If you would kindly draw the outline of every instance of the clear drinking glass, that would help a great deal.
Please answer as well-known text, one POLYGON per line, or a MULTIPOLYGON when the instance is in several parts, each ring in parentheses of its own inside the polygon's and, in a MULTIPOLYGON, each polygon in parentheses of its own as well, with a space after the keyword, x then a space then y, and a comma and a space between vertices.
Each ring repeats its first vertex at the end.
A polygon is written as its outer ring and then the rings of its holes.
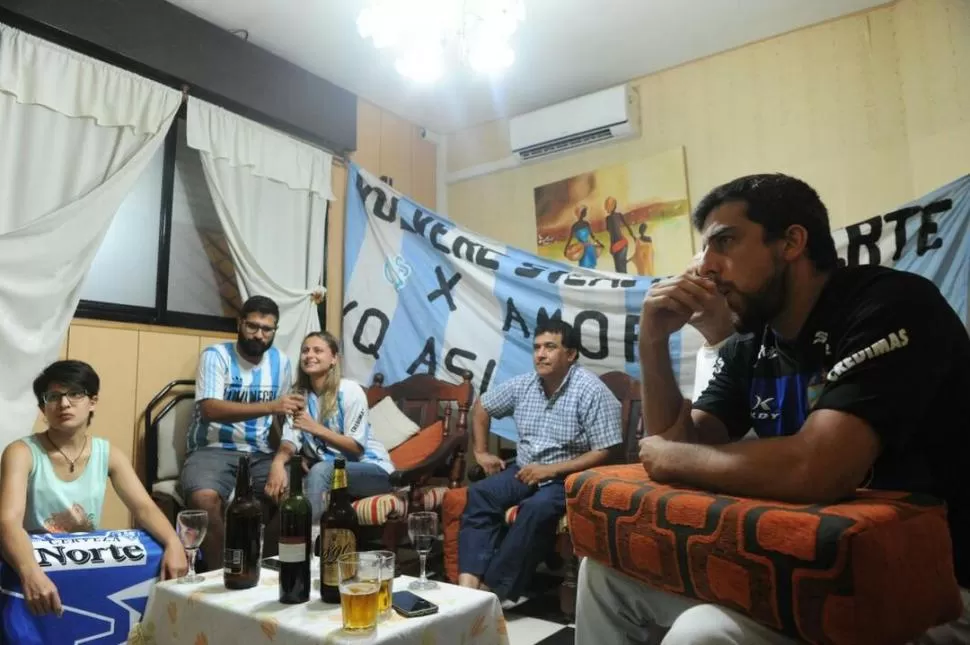
POLYGON ((208 521, 208 513, 203 510, 183 510, 178 513, 176 525, 178 537, 186 552, 188 563, 188 573, 179 579, 179 583, 196 583, 204 580, 203 576, 196 574, 195 569, 196 554, 206 536, 208 521))
MULTIPOLYGON (((303 397, 304 401, 305 402, 308 400, 310 392, 304 387, 298 384, 293 384, 289 389, 289 394, 297 395, 303 397)), ((291 421, 292 419, 292 415, 290 415, 291 421)), ((304 402, 304 406, 307 404, 304 402)))
POLYGON ((410 583, 409 588, 413 590, 419 590, 434 589, 438 587, 437 583, 426 578, 426 560, 437 537, 438 529, 438 518, 435 512, 416 512, 408 516, 408 530, 410 539, 420 558, 420 579, 410 583))
POLYGON ((345 631, 358 633, 371 631, 376 628, 378 613, 378 598, 381 586, 382 576, 383 557, 374 553, 356 552, 342 555, 337 559, 343 626, 345 631))
POLYGON ((395 576, 396 556, 394 552, 386 550, 369 552, 378 555, 382 558, 382 571, 381 584, 378 599, 378 606, 379 618, 385 619, 390 615, 391 611, 393 588, 393 581, 395 576))

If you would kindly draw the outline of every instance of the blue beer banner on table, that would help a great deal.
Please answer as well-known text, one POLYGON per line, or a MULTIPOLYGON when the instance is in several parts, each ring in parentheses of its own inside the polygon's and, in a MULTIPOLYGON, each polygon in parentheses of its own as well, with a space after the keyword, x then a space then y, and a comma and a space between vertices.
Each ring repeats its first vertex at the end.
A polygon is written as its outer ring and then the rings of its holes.
MULTIPOLYGON (((598 373, 619 369, 639 379, 636 345, 640 304, 655 278, 597 271, 556 263, 465 230, 447 219, 427 211, 354 164, 348 174, 346 222, 343 340, 344 368, 347 376, 368 386, 376 372, 384 374, 386 384, 425 372, 445 381, 458 382, 469 372, 477 395, 495 384, 532 369, 532 336, 537 322, 557 316, 575 325, 581 333, 580 363, 598 373)), ((970 275, 970 179, 969 175, 897 209, 833 232, 842 261, 853 265, 876 263, 922 274, 934 281, 966 324, 968 317, 968 279, 970 275)), ((703 340, 690 326, 671 338, 673 367, 685 396, 693 391, 695 355, 703 340)), ((514 441, 514 424, 505 420, 493 422, 491 431, 514 441)))
POLYGON ((163 550, 150 536, 141 531, 125 530, 53 535, 32 535, 35 558, 57 588, 64 610, 63 617, 47 616, 38 618, 31 615, 23 599, 21 584, 15 571, 5 564, 0 565, 0 614, 5 642, 11 645, 72 644, 115 645, 126 642, 129 631, 140 620, 146 606, 149 593, 159 573, 163 550))

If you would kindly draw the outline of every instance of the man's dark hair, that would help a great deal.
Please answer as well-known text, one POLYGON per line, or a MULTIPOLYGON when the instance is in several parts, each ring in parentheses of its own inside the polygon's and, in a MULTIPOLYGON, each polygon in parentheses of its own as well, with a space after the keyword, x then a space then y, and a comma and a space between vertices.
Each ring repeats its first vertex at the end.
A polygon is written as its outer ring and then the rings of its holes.
POLYGON ((271 298, 256 295, 249 298, 244 304, 240 314, 240 319, 245 319, 248 314, 253 313, 257 313, 274 316, 278 323, 280 315, 278 306, 271 298))
POLYGON ((42 372, 33 382, 33 391, 41 410, 45 407, 43 396, 53 384, 57 384, 69 390, 82 390, 90 397, 98 396, 100 386, 100 379, 94 369, 86 362, 75 360, 61 360, 53 363, 47 367, 42 372))
POLYGON ((579 337, 573 326, 568 323, 555 318, 538 323, 534 335, 536 337, 546 333, 561 335, 562 344, 565 349, 579 350, 579 337))
POLYGON ((787 175, 777 173, 744 176, 715 188, 702 199, 692 215, 692 223, 698 231, 702 229, 710 213, 716 208, 726 203, 741 202, 746 204, 748 219, 763 226, 765 241, 773 241, 781 238, 791 225, 801 225, 808 232, 807 255, 818 271, 828 271, 837 267, 838 259, 834 241, 831 234, 827 210, 816 191, 805 182, 787 175))

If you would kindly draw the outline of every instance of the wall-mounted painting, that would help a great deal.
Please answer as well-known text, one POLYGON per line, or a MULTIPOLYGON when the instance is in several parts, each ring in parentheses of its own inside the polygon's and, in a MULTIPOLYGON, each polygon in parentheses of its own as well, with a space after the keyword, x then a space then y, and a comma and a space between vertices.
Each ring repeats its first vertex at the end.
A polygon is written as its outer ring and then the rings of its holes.
POLYGON ((621 273, 656 276, 666 276, 681 272, 693 255, 684 149, 680 147, 653 156, 595 170, 536 187, 534 193, 539 255, 583 267, 621 273))

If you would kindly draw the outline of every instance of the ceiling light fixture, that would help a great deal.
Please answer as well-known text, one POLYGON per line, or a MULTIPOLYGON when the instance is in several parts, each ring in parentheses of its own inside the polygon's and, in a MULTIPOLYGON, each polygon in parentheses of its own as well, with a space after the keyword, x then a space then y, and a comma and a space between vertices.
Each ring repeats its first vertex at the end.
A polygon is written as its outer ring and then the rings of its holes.
POLYGON ((515 56, 509 42, 524 17, 524 0, 370 0, 369 5, 362 10, 356 23, 362 39, 372 39, 375 48, 392 50, 396 56, 395 67, 403 76, 419 82, 433 82, 445 74, 448 60, 457 60, 482 74, 496 74, 512 66, 515 56))

